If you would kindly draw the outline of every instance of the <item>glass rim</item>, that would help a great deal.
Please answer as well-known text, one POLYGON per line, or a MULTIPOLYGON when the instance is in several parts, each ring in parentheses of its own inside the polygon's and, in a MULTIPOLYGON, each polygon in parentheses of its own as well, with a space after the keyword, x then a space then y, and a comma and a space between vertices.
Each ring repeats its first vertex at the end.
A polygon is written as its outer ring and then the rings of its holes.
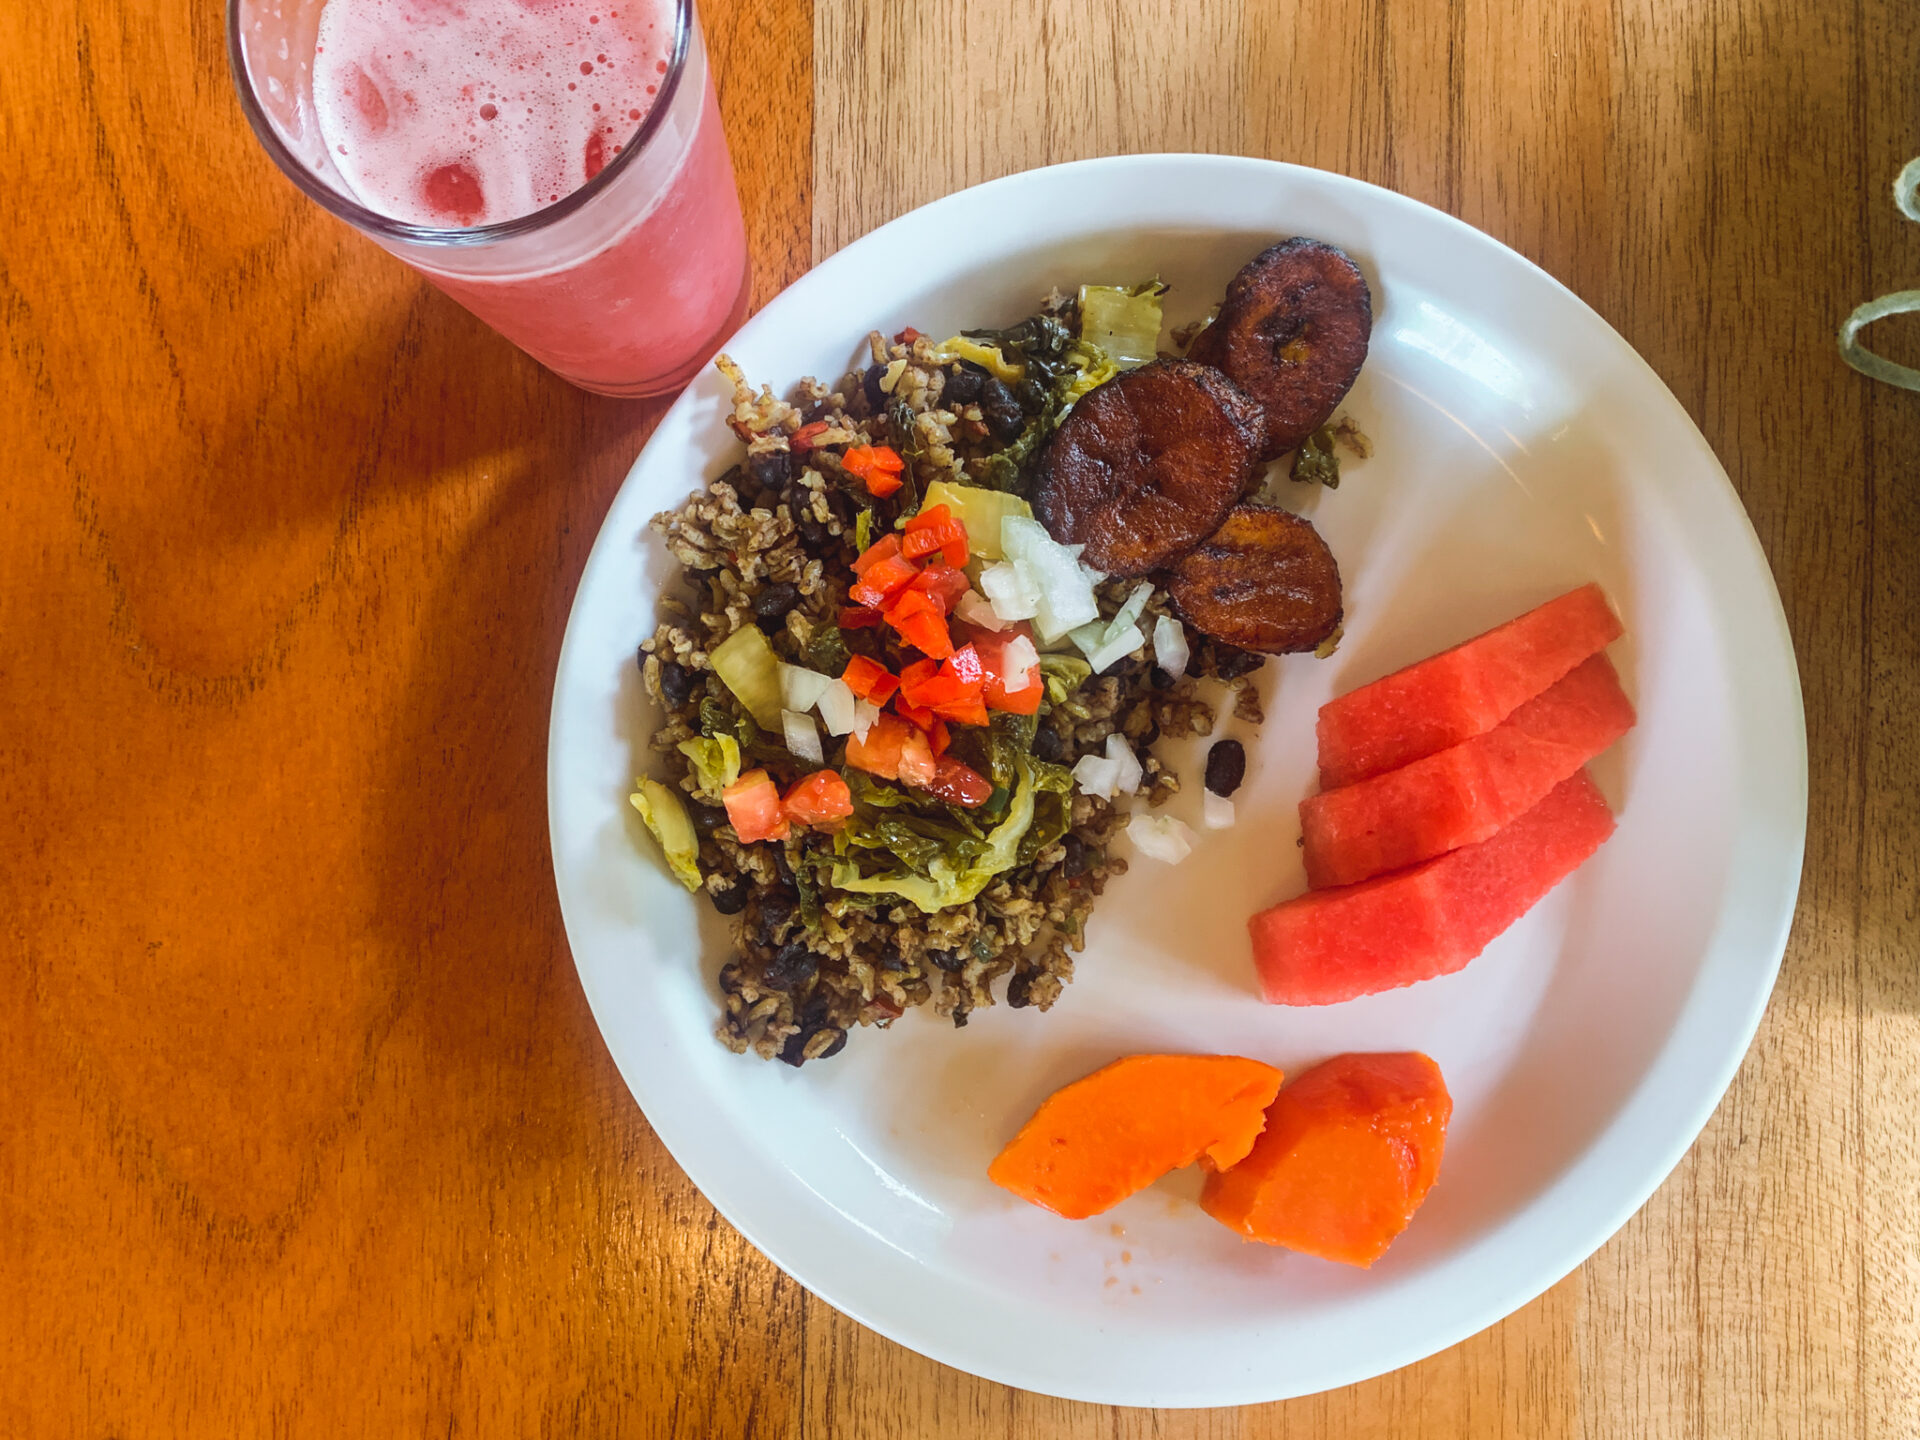
POLYGON ((255 93, 243 50, 240 13, 243 0, 226 0, 226 23, 229 66, 243 112, 254 134, 278 167, 303 193, 332 214, 372 237, 409 244, 445 248, 476 246, 536 233, 578 212, 612 184, 637 157, 665 122, 689 57, 693 27, 693 0, 673 0, 676 21, 673 50, 653 103, 629 140, 598 174, 559 200, 513 219, 472 227, 436 227, 401 221, 372 210, 322 180, 290 152, 255 93))

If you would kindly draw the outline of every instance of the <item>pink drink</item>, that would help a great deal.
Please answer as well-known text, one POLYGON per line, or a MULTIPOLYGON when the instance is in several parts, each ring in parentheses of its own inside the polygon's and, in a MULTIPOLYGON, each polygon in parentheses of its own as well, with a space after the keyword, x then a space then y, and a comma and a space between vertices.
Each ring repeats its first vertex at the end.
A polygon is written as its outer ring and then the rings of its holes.
POLYGON ((702 366, 744 312, 746 245, 732 172, 697 24, 686 0, 307 0, 279 0, 269 11, 234 0, 235 52, 244 69, 243 97, 266 112, 273 138, 298 153, 299 168, 275 154, 306 190, 419 269, 460 303, 562 376, 603 394, 650 394, 675 387, 702 366), (311 64, 289 68, 284 37, 273 62, 272 22, 307 42, 311 64), (282 4, 304 19, 280 21, 282 4))

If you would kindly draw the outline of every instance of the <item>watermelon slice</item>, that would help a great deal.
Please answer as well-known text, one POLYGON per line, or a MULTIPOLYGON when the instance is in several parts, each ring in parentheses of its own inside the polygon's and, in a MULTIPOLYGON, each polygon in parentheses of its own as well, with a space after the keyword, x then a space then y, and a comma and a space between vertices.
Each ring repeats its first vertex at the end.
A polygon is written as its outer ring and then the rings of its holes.
POLYGON ((1310 798, 1301 804, 1307 877, 1313 888, 1351 885, 1485 839, 1541 801, 1557 785, 1625 734, 1634 725, 1635 713, 1604 653, 1595 654, 1486 733, 1391 771, 1310 798))
POLYGON ((1313 891, 1259 913, 1249 922, 1256 965, 1268 1003, 1294 1005, 1332 1004, 1458 971, 1586 859, 1614 830, 1612 814, 1584 769, 1557 786, 1543 801, 1486 841, 1460 848, 1420 865, 1353 886, 1313 891))
POLYGON ((1462 644, 1338 697, 1321 708, 1317 727, 1322 790, 1330 790, 1406 764, 1484 733, 1622 634, 1622 627, 1597 586, 1590 583, 1462 644))

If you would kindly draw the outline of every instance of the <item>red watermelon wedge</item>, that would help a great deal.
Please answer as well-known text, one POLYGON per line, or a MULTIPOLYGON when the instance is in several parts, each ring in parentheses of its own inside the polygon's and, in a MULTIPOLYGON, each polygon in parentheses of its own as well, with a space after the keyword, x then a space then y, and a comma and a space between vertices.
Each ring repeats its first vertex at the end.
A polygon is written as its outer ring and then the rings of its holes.
POLYGON ((1259 913, 1249 922, 1255 960, 1267 1002, 1290 1005, 1329 1005, 1458 971, 1585 860, 1614 830, 1613 816, 1584 769, 1558 785, 1544 800, 1486 841, 1463 847, 1417 866, 1356 885, 1310 892, 1259 913))
POLYGON ((1308 882, 1316 889, 1357 883, 1486 839, 1538 803, 1557 785, 1620 738, 1635 722, 1634 710, 1604 652, 1593 655, 1488 732, 1399 768, 1310 798, 1300 804, 1308 882))
POLYGON ((1322 790, 1330 790, 1400 766, 1482 734, 1622 634, 1622 627, 1597 586, 1589 583, 1475 638, 1341 696, 1321 708, 1317 727, 1322 790))

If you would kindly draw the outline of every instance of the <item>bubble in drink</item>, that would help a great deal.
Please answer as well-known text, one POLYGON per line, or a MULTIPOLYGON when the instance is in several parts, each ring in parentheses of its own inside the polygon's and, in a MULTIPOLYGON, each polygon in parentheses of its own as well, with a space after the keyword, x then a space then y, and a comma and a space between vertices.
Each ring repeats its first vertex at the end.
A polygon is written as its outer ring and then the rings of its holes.
POLYGON ((605 166, 626 136, 607 133, 597 113, 603 109, 638 122, 652 103, 643 75, 664 71, 673 31, 667 0, 632 3, 603 15, 592 0, 326 0, 312 77, 318 118, 344 178, 368 206, 396 219, 431 226, 493 224, 525 215, 585 184, 605 166))

